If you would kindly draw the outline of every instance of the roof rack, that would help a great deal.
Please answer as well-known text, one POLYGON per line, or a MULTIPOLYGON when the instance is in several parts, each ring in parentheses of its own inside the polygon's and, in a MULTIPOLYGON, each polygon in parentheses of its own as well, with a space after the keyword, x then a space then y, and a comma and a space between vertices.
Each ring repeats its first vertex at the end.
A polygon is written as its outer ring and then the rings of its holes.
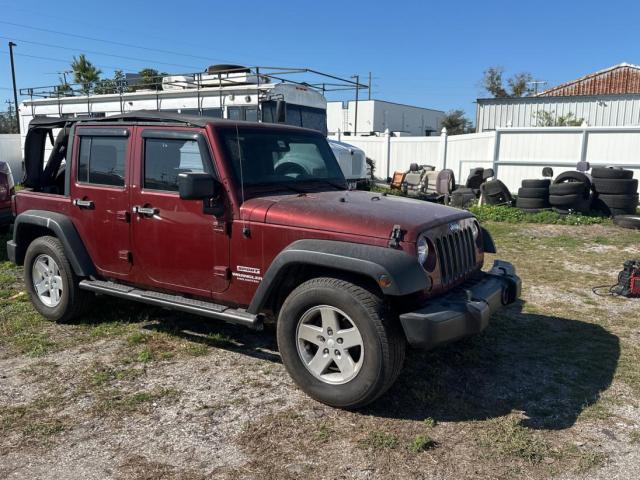
POLYGON ((31 101, 40 98, 55 98, 62 99, 67 97, 90 96, 105 94, 123 94, 142 90, 161 91, 171 89, 187 89, 220 88, 232 86, 252 86, 258 88, 262 85, 273 83, 288 83, 302 86, 316 90, 324 94, 328 92, 368 89, 369 86, 349 79, 307 68, 285 67, 220 65, 210 67, 203 72, 180 74, 166 74, 144 77, 129 74, 122 80, 105 79, 89 86, 78 83, 24 88, 19 90, 21 96, 28 96, 31 101), (252 78, 251 84, 246 81, 248 77, 252 78))

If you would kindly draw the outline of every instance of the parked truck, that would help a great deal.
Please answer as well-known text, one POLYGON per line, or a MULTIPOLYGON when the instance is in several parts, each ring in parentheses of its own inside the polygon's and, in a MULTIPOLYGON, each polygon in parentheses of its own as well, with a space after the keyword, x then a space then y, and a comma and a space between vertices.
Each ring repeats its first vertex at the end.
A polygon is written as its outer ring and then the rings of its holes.
POLYGON ((427 349, 484 330, 493 312, 519 299, 521 282, 511 264, 497 260, 488 272, 482 271, 485 253, 496 251, 490 235, 469 212, 401 197, 350 190, 322 132, 283 125, 252 123, 166 113, 133 112, 103 119, 35 118, 26 135, 24 188, 15 195, 13 204, 16 216, 12 239, 7 243, 9 260, 24 267, 27 291, 36 310, 46 318, 63 322, 90 313, 95 295, 107 295, 221 320, 261 330, 265 322, 275 322, 278 347, 285 367, 300 388, 315 399, 335 407, 358 408, 375 400, 393 384, 402 367, 406 345, 427 349), (52 152, 45 158, 45 142, 53 130, 59 131, 52 152))

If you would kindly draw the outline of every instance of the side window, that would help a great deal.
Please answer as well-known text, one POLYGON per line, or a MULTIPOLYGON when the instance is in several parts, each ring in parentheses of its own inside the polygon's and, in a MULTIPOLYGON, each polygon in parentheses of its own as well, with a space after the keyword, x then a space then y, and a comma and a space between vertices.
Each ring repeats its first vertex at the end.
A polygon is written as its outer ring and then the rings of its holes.
POLYGON ((201 154, 198 142, 194 140, 162 139, 147 138, 145 142, 144 157, 144 175, 143 188, 148 189, 166 191, 178 191, 177 179, 179 174, 185 172, 199 172, 210 171, 206 167, 201 154))
POLYGON ((79 182, 102 185, 124 187, 125 171, 125 162, 128 138, 124 137, 90 136, 82 136, 80 142, 80 148, 77 172, 77 181, 79 182))

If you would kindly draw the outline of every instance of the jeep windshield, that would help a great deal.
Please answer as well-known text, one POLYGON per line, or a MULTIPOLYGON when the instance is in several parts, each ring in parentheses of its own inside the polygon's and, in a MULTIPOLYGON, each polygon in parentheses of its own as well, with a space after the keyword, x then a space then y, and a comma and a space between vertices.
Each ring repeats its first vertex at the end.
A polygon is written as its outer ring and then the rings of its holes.
POLYGON ((282 188, 294 191, 304 192, 310 188, 327 187, 334 189, 347 189, 346 181, 332 151, 324 137, 315 134, 261 129, 231 128, 218 131, 228 157, 231 161, 236 181, 246 187, 257 187, 282 188))

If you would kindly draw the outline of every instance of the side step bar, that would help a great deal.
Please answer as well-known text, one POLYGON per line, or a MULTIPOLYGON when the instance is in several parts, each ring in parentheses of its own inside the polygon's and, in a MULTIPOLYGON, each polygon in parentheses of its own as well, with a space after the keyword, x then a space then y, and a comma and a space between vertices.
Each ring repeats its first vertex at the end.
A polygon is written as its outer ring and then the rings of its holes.
POLYGON ((97 280, 82 280, 79 284, 80 289, 91 291, 95 293, 109 295, 161 307, 185 312, 244 326, 257 330, 262 330, 263 324, 261 316, 248 313, 242 309, 236 309, 204 301, 192 299, 180 296, 144 290, 113 282, 97 280))

